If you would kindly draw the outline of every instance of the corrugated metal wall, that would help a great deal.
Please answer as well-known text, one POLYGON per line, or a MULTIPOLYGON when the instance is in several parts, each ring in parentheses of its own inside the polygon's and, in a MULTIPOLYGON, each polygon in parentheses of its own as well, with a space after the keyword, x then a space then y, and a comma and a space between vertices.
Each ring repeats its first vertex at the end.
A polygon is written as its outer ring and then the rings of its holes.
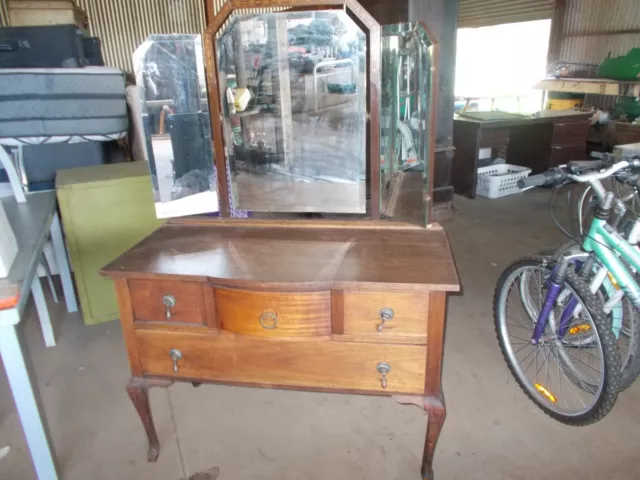
POLYGON ((546 19, 551 18, 553 7, 553 0, 459 0, 458 21, 458 28, 468 28, 481 27, 501 24, 546 19))
MULTIPOLYGON (((204 0, 75 0, 75 3, 88 14, 91 34, 101 39, 105 64, 132 71, 131 57, 136 48, 151 34, 192 33, 201 34, 206 27, 204 0)), ((7 6, 7 0, 0 0, 0 25, 8 25, 9 21, 7 6)), ((239 9, 237 13, 259 13, 280 9, 239 9)), ((213 12, 217 14, 226 0, 211 0, 213 4, 213 12)))
POLYGON ((5 26, 9 24, 9 20, 7 6, 6 0, 0 0, 0 26, 5 26))
MULTIPOLYGON (((206 24, 203 0, 75 0, 76 4, 86 12, 89 18, 91 34, 101 38, 105 62, 109 65, 128 70, 132 70, 131 57, 135 49, 149 34, 194 33, 203 33, 206 24)), ((0 25, 8 25, 7 0, 0 0, 0 25)), ((224 0, 213 0, 215 11, 219 10, 224 0)))
POLYGON ((598 64, 610 53, 615 56, 624 54, 631 48, 640 46, 640 2, 636 0, 567 0, 560 55, 560 61, 598 64))
POLYGON ((89 18, 90 30, 93 35, 98 37, 102 40, 103 52, 106 64, 128 70, 132 70, 131 57, 135 49, 149 34, 194 33, 202 33, 205 28, 204 2, 200 0, 75 0, 79 7, 86 11, 89 18))

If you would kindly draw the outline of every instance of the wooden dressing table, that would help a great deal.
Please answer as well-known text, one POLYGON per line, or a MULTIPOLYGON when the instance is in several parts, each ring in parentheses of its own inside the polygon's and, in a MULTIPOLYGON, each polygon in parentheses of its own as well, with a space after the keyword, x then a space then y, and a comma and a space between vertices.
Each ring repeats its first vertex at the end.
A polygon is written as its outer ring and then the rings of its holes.
MULTIPOLYGON (((424 190, 409 210, 418 212, 423 226, 397 222, 385 207, 386 184, 380 182, 379 134, 371 126, 378 127, 379 75, 375 42, 379 42, 379 25, 353 0, 329 2, 316 18, 328 18, 337 31, 358 27, 368 34, 358 45, 351 45, 370 81, 360 74, 358 84, 348 89, 361 96, 362 104, 345 99, 328 120, 317 117, 314 129, 328 146, 356 144, 359 133, 367 146, 355 164, 364 174, 360 196, 351 204, 319 204, 305 184, 317 187, 339 175, 347 176, 332 184, 361 182, 332 164, 331 177, 307 177, 295 184, 297 201, 307 200, 303 212, 354 211, 349 219, 291 219, 228 218, 238 189, 240 174, 250 184, 269 186, 251 192, 252 202, 263 197, 264 205, 287 205, 287 191, 273 191, 273 185, 293 181, 301 166, 315 162, 315 152, 283 159, 277 168, 248 165, 246 158, 234 160, 234 175, 226 168, 225 139, 230 137, 232 112, 218 86, 240 76, 238 66, 231 69, 217 52, 226 40, 217 28, 240 29, 232 38, 243 38, 243 22, 261 22, 281 39, 289 10, 295 10, 297 24, 311 7, 308 0, 261 1, 261 6, 290 9, 276 13, 246 14, 228 22, 234 8, 245 8, 248 3, 230 0, 211 21, 203 44, 207 53, 207 70, 221 219, 198 217, 173 219, 101 270, 115 282, 126 346, 132 374, 127 391, 142 420, 149 442, 148 461, 156 461, 160 446, 147 397, 150 386, 166 387, 177 381, 344 393, 394 396, 402 403, 417 403, 429 413, 421 477, 433 480, 433 454, 446 415, 441 379, 447 292, 459 291, 459 281, 445 232, 437 225, 426 226, 434 143, 427 140, 429 155, 417 159, 411 173, 421 179, 424 190), (351 131, 336 123, 336 115, 349 115, 351 131), (357 214, 366 204, 366 215, 357 214)), ((423 28, 420 24, 398 34, 407 47, 424 45, 424 38, 413 32, 423 28)), ((233 142, 239 142, 248 122, 233 122, 233 142)), ((292 124, 305 121, 304 113, 290 116, 292 124)), ((432 44, 419 58, 433 58, 432 44)), ((354 157, 336 155, 343 165, 354 157)), ((262 121, 254 108, 252 123, 262 121)), ((422 115, 433 116, 432 109, 421 109, 422 115)), ((427 123, 413 122, 416 130, 427 123)), ((340 78, 340 72, 331 72, 331 78, 340 78)), ((393 184, 393 172, 384 176, 393 184)), ((148 142, 155 149, 153 134, 148 142)))

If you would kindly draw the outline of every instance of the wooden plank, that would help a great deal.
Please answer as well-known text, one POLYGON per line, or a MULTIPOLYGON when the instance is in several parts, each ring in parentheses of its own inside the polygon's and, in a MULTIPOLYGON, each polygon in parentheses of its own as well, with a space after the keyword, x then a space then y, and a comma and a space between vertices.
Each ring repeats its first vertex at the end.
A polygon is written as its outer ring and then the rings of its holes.
POLYGON ((133 376, 142 376, 142 367, 140 361, 138 346, 134 324, 133 311, 127 283, 127 279, 117 278, 114 282, 121 319, 123 337, 124 337, 127 353, 130 365, 131 372, 133 376))
POLYGON ((424 392, 426 397, 434 397, 438 398, 442 397, 441 379, 442 377, 442 362, 444 346, 444 334, 446 319, 446 294, 442 292, 435 292, 430 295, 428 321, 428 343, 424 392))
POLYGON ((399 291, 459 290, 459 282, 446 234, 440 229, 366 229, 324 228, 319 236, 317 228, 244 226, 240 222, 237 227, 163 226, 133 248, 104 268, 103 273, 110 276, 169 279, 177 275, 186 280, 214 283, 221 286, 265 290, 309 291, 336 288, 362 290, 399 291))
POLYGON ((612 80, 596 79, 559 78, 557 79, 544 79, 534 84, 535 89, 557 92, 566 92, 620 96, 640 96, 640 82, 617 82, 612 80))

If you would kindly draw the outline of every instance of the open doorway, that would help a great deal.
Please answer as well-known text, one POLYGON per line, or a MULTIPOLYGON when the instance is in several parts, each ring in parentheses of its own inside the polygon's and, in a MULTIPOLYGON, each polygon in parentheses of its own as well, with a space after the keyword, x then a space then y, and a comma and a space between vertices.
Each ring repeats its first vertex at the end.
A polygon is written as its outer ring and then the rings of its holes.
POLYGON ((498 110, 516 113, 530 113, 540 110, 542 106, 543 91, 533 89, 533 84, 545 76, 551 19, 526 22, 522 22, 477 28, 459 28, 457 34, 457 46, 455 82, 456 112, 462 111, 465 107, 469 110, 498 110))

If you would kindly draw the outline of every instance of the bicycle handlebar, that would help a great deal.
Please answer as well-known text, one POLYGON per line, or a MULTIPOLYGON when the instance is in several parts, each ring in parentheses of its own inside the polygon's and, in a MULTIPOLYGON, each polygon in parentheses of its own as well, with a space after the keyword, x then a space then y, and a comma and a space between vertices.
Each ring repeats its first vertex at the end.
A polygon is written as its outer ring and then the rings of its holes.
POLYGON ((538 186, 544 186, 553 185, 562 181, 566 176, 562 172, 555 170, 550 170, 545 172, 518 180, 517 185, 521 190, 538 186))
MULTIPOLYGON (((603 170, 582 174, 575 174, 564 171, 560 168, 549 170, 545 172, 522 179, 517 182, 518 188, 523 189, 538 186, 550 186, 559 184, 567 178, 579 183, 591 182, 607 178, 622 170, 629 168, 636 169, 640 169, 640 157, 635 157, 630 160, 623 160, 614 164, 608 168, 603 170)), ((595 161, 581 161, 571 162, 565 167, 571 167, 583 169, 597 169, 607 164, 599 159, 595 161)))
POLYGON ((582 169, 589 169, 598 170, 603 168, 610 164, 602 160, 587 160, 585 161, 575 161, 569 162, 568 166, 571 168, 582 169))
POLYGON ((602 171, 583 174, 581 175, 567 174, 567 177, 576 182, 583 183, 598 180, 602 180, 609 177, 618 172, 627 168, 640 168, 640 158, 635 158, 629 161, 623 160, 602 171))

